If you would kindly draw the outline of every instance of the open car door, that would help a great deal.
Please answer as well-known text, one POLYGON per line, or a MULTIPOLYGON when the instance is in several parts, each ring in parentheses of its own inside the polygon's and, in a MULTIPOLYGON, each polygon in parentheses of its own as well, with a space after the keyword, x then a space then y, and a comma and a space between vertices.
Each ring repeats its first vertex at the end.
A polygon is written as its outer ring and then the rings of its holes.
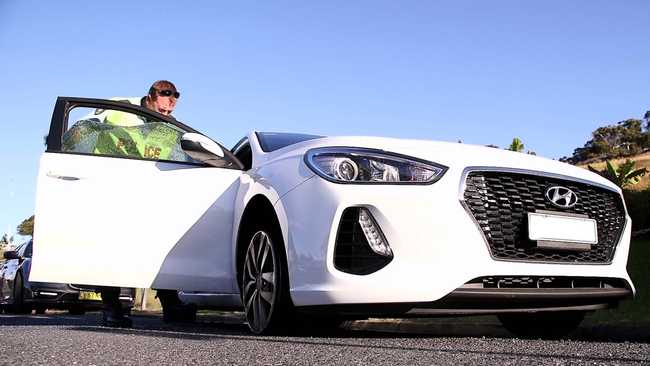
POLYGON ((231 293, 236 293, 232 261, 233 213, 242 165, 228 150, 201 135, 182 123, 142 107, 124 102, 95 99, 58 97, 47 139, 47 151, 41 156, 37 186, 33 258, 30 280, 78 284, 231 293), (220 152, 204 159, 188 150, 207 141, 220 152), (203 138, 196 144, 187 144, 183 135, 203 138))

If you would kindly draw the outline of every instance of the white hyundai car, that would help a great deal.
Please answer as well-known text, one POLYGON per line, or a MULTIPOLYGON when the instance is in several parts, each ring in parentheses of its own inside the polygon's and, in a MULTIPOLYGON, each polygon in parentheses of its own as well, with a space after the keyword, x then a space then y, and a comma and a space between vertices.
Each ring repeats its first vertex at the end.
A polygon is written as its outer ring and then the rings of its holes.
POLYGON ((38 176, 34 246, 31 280, 96 285, 180 290, 183 301, 211 308, 243 308, 251 331, 263 334, 291 324, 294 313, 342 319, 377 317, 421 317, 448 314, 496 314, 508 330, 520 335, 563 335, 579 325, 586 312, 611 307, 636 291, 626 271, 631 225, 619 187, 586 170, 544 158, 492 148, 455 143, 368 137, 326 137, 296 134, 251 132, 230 151, 182 123, 138 106, 108 100, 60 97, 57 101, 38 176), (127 113, 143 122, 137 126, 115 126, 94 118, 107 112, 127 113))

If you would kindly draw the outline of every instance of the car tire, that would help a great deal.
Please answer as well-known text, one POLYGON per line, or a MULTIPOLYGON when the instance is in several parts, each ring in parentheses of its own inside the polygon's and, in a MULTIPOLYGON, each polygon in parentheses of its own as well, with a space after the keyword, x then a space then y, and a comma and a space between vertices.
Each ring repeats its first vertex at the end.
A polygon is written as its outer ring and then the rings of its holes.
POLYGON ((559 311, 555 312, 523 313, 502 314, 497 316, 504 327, 511 333, 522 338, 543 338, 552 339, 564 337, 576 329, 585 317, 586 312, 582 311, 559 311))
POLYGON ((277 333, 287 330, 292 313, 292 306, 288 289, 288 270, 283 241, 278 228, 271 225, 259 224, 247 233, 247 248, 241 259, 241 265, 240 284, 242 301, 246 318, 250 331, 256 334, 270 334, 277 333))
POLYGON ((12 313, 21 314, 30 314, 32 309, 24 303, 24 282, 22 272, 18 271, 16 275, 14 282, 13 295, 13 303, 10 308, 12 313))

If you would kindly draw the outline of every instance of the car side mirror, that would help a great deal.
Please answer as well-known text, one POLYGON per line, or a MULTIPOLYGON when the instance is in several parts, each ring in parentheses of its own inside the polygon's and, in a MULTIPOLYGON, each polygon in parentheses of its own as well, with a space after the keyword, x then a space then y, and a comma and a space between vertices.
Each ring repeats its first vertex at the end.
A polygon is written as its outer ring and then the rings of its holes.
MULTIPOLYGON (((189 156, 198 161, 200 161, 210 165, 215 165, 216 162, 224 158, 224 151, 219 145, 210 139, 198 133, 185 133, 181 138, 181 147, 189 156)), ((223 166, 223 164, 219 164, 218 166, 223 166)))
POLYGON ((16 251, 5 251, 3 255, 4 259, 10 260, 13 259, 20 259, 20 257, 16 251))
POLYGON ((195 160, 202 162, 215 167, 243 169, 244 165, 229 151, 207 137, 198 133, 185 133, 181 138, 181 147, 185 153, 195 160))

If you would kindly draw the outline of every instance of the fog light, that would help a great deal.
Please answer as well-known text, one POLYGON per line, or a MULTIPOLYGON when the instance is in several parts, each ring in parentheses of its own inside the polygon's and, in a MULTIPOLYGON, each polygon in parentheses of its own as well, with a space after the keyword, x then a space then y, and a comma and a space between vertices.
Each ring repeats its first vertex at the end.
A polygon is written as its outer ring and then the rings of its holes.
POLYGON ((386 240, 370 212, 364 208, 360 208, 359 213, 358 221, 362 229, 366 239, 371 249, 377 254, 387 257, 392 257, 393 255, 392 251, 386 240))

